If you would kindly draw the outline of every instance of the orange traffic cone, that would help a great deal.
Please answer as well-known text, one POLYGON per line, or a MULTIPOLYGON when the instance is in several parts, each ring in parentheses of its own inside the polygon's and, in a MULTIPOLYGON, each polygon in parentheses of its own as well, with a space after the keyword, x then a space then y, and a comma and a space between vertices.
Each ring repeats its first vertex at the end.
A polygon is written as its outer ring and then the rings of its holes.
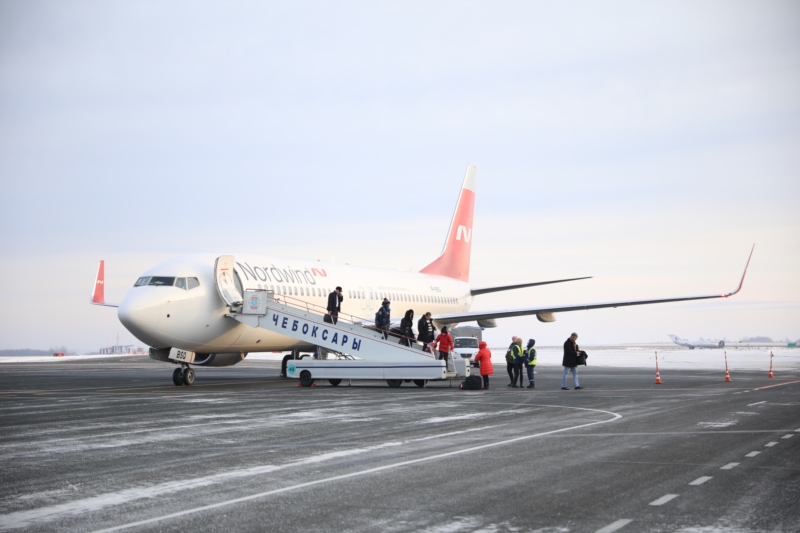
POLYGON ((773 360, 772 362, 773 357, 773 353, 771 350, 770 355, 770 366, 768 378, 774 378, 773 369, 773 360))
POLYGON ((656 380, 654 384, 663 384, 661 380, 660 375, 658 364, 657 355, 657 351, 655 352, 656 370, 656 380))
POLYGON ((731 380, 728 368, 727 355, 725 350, 725 364, 726 368, 725 377, 725 382, 730 382, 733 380, 731 380))

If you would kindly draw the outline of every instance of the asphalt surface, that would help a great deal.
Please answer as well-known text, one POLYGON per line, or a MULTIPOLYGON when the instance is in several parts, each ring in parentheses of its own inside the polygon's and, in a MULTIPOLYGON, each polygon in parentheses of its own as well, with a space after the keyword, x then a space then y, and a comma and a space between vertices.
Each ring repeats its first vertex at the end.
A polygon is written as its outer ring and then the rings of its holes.
POLYGON ((800 531, 800 372, 768 379, 765 373, 736 373, 729 384, 719 372, 684 371, 662 374, 663 385, 655 385, 650 369, 581 368, 581 390, 560 391, 560 367, 539 367, 535 390, 507 389, 503 369, 493 377, 490 391, 465 392, 438 382, 422 389, 409 384, 394 390, 379 382, 351 386, 298 388, 295 381, 279 380, 277 363, 248 361, 232 368, 198 369, 194 387, 177 387, 171 384, 172 366, 142 358, 47 364, 4 364, 0 369, 0 531, 297 531, 558 532, 663 531, 708 532, 800 531))

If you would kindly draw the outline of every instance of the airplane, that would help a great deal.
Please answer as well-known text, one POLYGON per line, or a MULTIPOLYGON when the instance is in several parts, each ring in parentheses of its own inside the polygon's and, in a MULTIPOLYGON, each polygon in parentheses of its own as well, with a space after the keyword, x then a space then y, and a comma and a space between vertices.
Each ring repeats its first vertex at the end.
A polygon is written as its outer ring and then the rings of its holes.
POLYGON ((300 351, 315 351, 315 346, 279 334, 248 326, 230 317, 232 300, 241 300, 245 289, 270 290, 277 298, 290 296, 325 309, 328 295, 337 286, 344 287, 341 313, 371 318, 385 297, 393 303, 395 316, 402 316, 406 309, 413 309, 415 317, 430 311, 436 328, 474 321, 481 327, 496 327, 496 319, 535 315, 540 322, 555 322, 555 315, 562 312, 731 297, 741 290, 753 250, 750 254, 738 287, 730 293, 693 296, 481 311, 469 311, 476 296, 490 293, 588 279, 581 277, 473 288, 469 283, 471 244, 477 170, 471 163, 467 168, 442 251, 439 257, 418 272, 403 271, 253 254, 236 254, 233 270, 234 294, 222 294, 215 279, 216 261, 224 254, 212 253, 179 256, 161 263, 142 273, 119 304, 106 302, 104 295, 104 261, 100 261, 91 298, 93 305, 117 307, 119 320, 137 339, 151 347, 150 358, 176 365, 168 356, 172 348, 195 352, 194 366, 229 366, 241 362, 249 352, 291 352, 296 358, 300 351))
POLYGON ((682 346, 689 347, 690 349, 701 348, 715 349, 716 348, 725 348, 725 340, 715 341, 690 341, 681 338, 675 335, 669 334, 670 339, 676 344, 682 346))

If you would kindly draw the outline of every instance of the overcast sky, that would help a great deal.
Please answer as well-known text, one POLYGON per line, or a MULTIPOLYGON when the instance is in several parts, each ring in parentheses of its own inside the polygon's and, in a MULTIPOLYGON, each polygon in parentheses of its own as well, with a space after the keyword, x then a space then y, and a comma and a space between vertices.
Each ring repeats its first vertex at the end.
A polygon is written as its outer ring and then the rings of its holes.
POLYGON ((752 244, 757 247, 743 292, 730 300, 560 314, 552 325, 525 318, 504 320, 486 335, 493 344, 505 344, 512 333, 553 345, 578 330, 584 343, 668 341, 666 334, 736 340, 747 335, 800 338, 800 2, 284 2, 0 2, 0 328, 0 348, 67 346, 74 351, 93 351, 115 339, 134 343, 110 309, 88 306, 97 260, 106 259, 107 300, 120 300, 141 272, 172 256, 199 251, 260 253, 418 270, 439 254, 466 165, 478 165, 471 284, 480 286, 588 275, 592 280, 478 297, 473 310, 725 292, 735 288, 752 244))

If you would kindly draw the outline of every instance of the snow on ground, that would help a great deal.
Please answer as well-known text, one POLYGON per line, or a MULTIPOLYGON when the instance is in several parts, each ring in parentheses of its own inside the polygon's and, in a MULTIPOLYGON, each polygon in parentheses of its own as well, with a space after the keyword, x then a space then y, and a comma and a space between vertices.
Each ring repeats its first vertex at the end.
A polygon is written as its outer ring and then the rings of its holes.
POLYGON ((137 357, 148 357, 147 355, 139 354, 93 354, 89 355, 66 355, 62 357, 56 357, 51 355, 39 356, 0 356, 0 364, 5 363, 21 363, 44 362, 56 362, 75 361, 110 358, 137 357))
MULTIPOLYGON (((589 356, 587 360, 588 366, 606 367, 655 368, 655 352, 658 351, 658 361, 660 370, 673 369, 718 370, 724 373, 726 352, 730 373, 740 370, 769 372, 770 350, 774 354, 773 365, 773 372, 788 371, 800 371, 800 349, 786 348, 754 348, 725 350, 719 349, 683 349, 639 347, 602 348, 594 350, 590 347, 584 347, 589 356)), ((560 367, 564 348, 543 347, 538 350, 538 364, 560 367)), ((492 349, 492 361, 494 365, 505 366, 505 348, 492 349)))

